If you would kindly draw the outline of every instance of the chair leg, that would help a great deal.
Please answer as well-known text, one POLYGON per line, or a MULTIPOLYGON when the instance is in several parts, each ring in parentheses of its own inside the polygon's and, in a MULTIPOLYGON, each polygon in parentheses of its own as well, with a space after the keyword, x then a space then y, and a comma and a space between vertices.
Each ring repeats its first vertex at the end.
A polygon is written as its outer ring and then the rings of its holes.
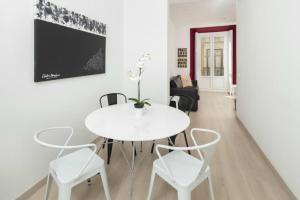
POLYGON ((72 188, 70 186, 66 185, 63 185, 59 186, 59 189, 58 200, 70 200, 71 198, 71 190, 72 188))
POLYGON ((102 149, 106 148, 105 147, 105 145, 107 140, 108 139, 104 138, 104 141, 102 145, 102 149))
POLYGON ((86 181, 88 182, 88 186, 92 185, 91 184, 91 178, 90 178, 86 181))
POLYGON ((111 200, 109 188, 107 180, 107 177, 105 168, 104 165, 100 171, 100 174, 102 181, 105 194, 106 198, 106 200, 111 200))
POLYGON ((153 154, 155 144, 155 140, 153 140, 153 143, 151 149, 151 154, 153 154))
MULTIPOLYGON (((187 132, 183 131, 186 145, 188 148, 189 146, 187 139, 186 133, 187 132)), ((188 153, 191 155, 190 149, 189 151, 188 149, 188 153)))
POLYGON ((209 173, 208 180, 209 184, 210 194, 211 200, 214 200, 215 199, 214 196, 213 188, 211 176, 209 173))
MULTIPOLYGON (((169 146, 173 146, 173 143, 175 146, 176 140, 177 135, 175 135, 170 137, 171 143, 168 139, 168 144, 169 146)), ((172 152, 174 150, 169 150, 169 152, 172 152)))
MULTIPOLYGON (((137 156, 137 152, 135 147, 134 151, 135 149, 134 155, 137 156)), ((132 148, 134 146, 134 142, 132 142, 132 148)))
POLYGON ((237 101, 236 103, 236 99, 234 99, 234 108, 236 112, 237 108, 236 110, 237 107, 236 106, 237 101))
POLYGON ((156 174, 154 170, 154 169, 153 167, 152 171, 150 183, 148 194, 147 200, 151 200, 152 192, 154 184, 156 174))
POLYGON ((181 189, 180 189, 177 191, 178 195, 178 200, 191 200, 191 191, 187 190, 189 189, 183 188, 181 189))
POLYGON ((140 152, 143 152, 143 143, 141 141, 140 146, 140 152))
POLYGON ((45 193, 44 200, 48 200, 50 190, 52 185, 53 179, 50 173, 48 173, 47 181, 46 185, 46 189, 45 193))
POLYGON ((176 137, 177 137, 177 135, 173 136, 170 137, 171 142, 170 141, 168 141, 168 144, 169 146, 173 146, 173 144, 175 145, 176 142, 176 137), (172 143, 171 143, 172 142, 172 143))
POLYGON ((107 139, 108 144, 106 145, 108 146, 107 151, 108 152, 107 157, 108 155, 107 160, 107 164, 110 164, 110 160, 112 152, 113 143, 113 139, 107 139))

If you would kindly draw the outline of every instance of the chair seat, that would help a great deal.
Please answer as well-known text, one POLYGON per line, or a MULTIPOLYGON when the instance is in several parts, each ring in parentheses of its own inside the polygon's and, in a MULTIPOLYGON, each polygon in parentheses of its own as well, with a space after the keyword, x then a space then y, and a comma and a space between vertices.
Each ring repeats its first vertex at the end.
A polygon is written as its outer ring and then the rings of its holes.
MULTIPOLYGON (((88 148, 84 148, 79 150, 78 150, 57 159, 51 162, 50 163, 50 167, 55 174, 58 180, 62 183, 66 183, 71 181, 75 179, 74 178, 79 172, 83 166, 87 161, 87 160, 93 152, 88 148)), ((95 154, 92 159, 91 161, 81 175, 82 176, 86 174, 94 171, 98 169, 102 166, 104 165, 104 161, 97 155, 95 154)))
MULTIPOLYGON (((198 176, 200 171, 203 164, 204 163, 200 160, 182 151, 171 151, 173 152, 167 154, 162 157, 173 176, 175 180, 174 181, 178 184, 182 186, 188 186, 192 184, 198 176)), ((163 166, 162 162, 158 159, 154 161, 154 167, 158 170, 165 176, 169 176, 169 174, 168 174, 163 166)))

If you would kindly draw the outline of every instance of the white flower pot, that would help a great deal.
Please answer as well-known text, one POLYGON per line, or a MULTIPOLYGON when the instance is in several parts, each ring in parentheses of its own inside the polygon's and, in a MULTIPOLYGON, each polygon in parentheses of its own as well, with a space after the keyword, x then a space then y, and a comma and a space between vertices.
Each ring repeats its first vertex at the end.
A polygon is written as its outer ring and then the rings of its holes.
POLYGON ((144 112, 144 107, 142 108, 134 108, 135 110, 135 115, 137 118, 141 118, 143 116, 144 112))

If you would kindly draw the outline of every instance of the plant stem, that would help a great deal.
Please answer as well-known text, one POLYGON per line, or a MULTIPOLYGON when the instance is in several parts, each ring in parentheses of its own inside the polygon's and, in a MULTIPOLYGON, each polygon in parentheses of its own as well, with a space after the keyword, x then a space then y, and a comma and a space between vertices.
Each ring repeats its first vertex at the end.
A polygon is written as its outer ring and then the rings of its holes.
POLYGON ((140 86, 141 72, 141 68, 139 68, 139 74, 138 87, 138 99, 140 102, 140 86))

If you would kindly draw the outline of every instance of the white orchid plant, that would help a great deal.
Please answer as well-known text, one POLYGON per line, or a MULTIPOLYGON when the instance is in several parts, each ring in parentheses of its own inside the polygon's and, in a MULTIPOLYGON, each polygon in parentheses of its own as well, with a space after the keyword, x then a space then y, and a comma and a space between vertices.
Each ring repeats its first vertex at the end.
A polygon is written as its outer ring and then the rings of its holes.
POLYGON ((136 104, 133 105, 137 108, 142 108, 146 105, 151 106, 151 105, 149 102, 150 98, 141 100, 140 84, 141 86, 141 78, 144 71, 145 63, 147 61, 151 60, 151 57, 149 53, 145 53, 137 60, 136 69, 134 70, 130 70, 129 73, 129 78, 134 81, 137 81, 138 83, 138 97, 136 98, 128 98, 136 104))

